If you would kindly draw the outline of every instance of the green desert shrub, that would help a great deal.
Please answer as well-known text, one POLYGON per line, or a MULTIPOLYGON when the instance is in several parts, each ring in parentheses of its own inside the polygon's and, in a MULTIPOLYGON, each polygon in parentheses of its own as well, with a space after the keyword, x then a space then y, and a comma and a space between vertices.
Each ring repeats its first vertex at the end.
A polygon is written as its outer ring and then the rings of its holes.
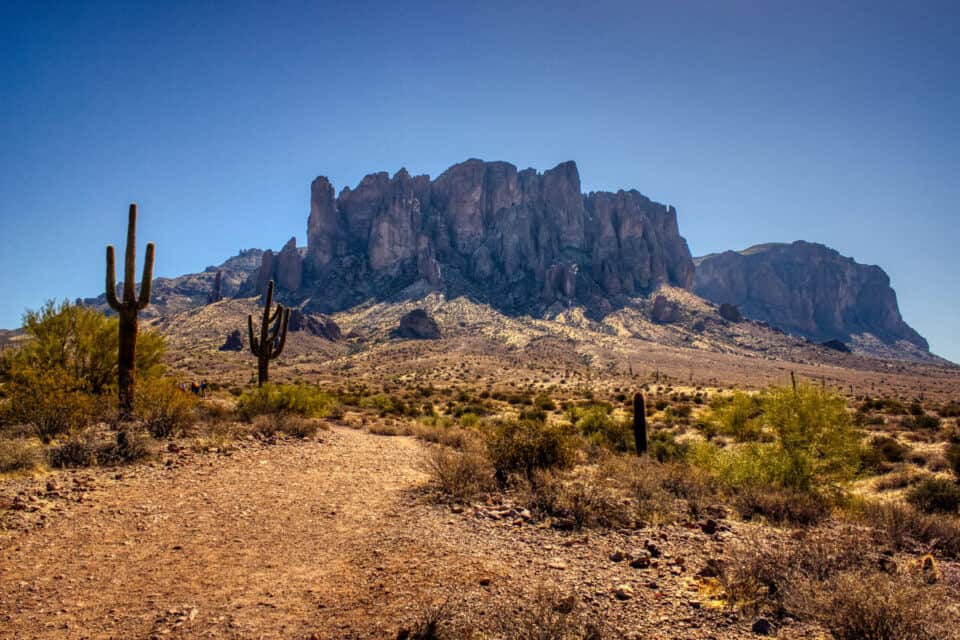
POLYGON ((894 438, 887 436, 876 436, 871 439, 861 452, 861 465, 863 469, 876 473, 885 473, 891 470, 891 464, 903 462, 910 451, 910 447, 901 443, 894 438))
POLYGON ((711 404, 711 410, 706 422, 711 425, 715 431, 733 438, 739 441, 758 441, 762 435, 761 408, 760 400, 755 396, 741 391, 737 391, 728 397, 717 397, 711 404))
MULTIPOLYGON (((102 393, 117 384, 119 323, 117 317, 107 317, 95 309, 65 302, 58 306, 51 301, 38 311, 26 311, 23 320, 23 328, 29 339, 20 348, 6 352, 0 363, 0 380, 16 378, 19 373, 32 371, 58 369, 74 381, 74 385, 95 394, 102 393)), ((137 340, 136 371, 140 379, 160 376, 163 371, 162 361, 165 345, 161 334, 151 331, 141 331, 137 340)))
POLYGON ((567 427, 528 420, 507 420, 494 423, 487 435, 486 445, 489 458, 493 464, 499 480, 504 481, 513 473, 520 473, 529 477, 537 470, 569 466, 573 461, 575 449, 575 439, 567 427))
POLYGON ((339 404, 334 396, 319 389, 318 387, 304 384, 275 384, 269 383, 262 386, 243 393, 238 400, 237 412, 241 419, 251 421, 255 416, 273 414, 285 414, 311 418, 327 418, 337 410, 339 404))
POLYGON ((61 367, 56 367, 45 369, 37 367, 19 367, 11 376, 5 386, 7 400, 1 421, 8 425, 28 425, 39 439, 46 444, 59 435, 69 431, 83 429, 93 422, 96 412, 96 398, 86 390, 86 386, 61 367))
POLYGON ((711 470, 727 486, 736 489, 754 486, 768 486, 797 491, 818 491, 852 479, 860 467, 861 454, 860 435, 854 428, 843 398, 824 389, 806 383, 795 387, 773 387, 761 394, 759 401, 763 431, 769 435, 770 441, 760 442, 752 441, 721 448, 709 443, 702 443, 692 448, 690 455, 692 461, 711 470))
MULTIPOLYGON (((652 433, 648 438, 648 453, 650 457, 662 463, 667 462, 674 462, 684 460, 689 452, 690 447, 685 443, 677 441, 673 433, 665 429, 661 429, 652 433)), ((630 441, 632 445, 633 438, 631 436, 630 441)))
POLYGON ((616 451, 628 451, 635 448, 632 428, 623 421, 615 419, 612 414, 612 406, 606 403, 591 402, 583 405, 575 405, 568 408, 567 414, 573 426, 591 442, 599 446, 603 446, 616 451))

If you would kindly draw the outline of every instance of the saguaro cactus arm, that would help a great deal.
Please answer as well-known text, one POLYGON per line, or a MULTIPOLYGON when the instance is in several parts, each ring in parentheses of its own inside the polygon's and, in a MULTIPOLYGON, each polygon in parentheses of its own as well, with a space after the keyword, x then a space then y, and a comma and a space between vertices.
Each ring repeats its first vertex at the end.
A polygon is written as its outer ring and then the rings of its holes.
POLYGON ((109 306, 116 311, 120 311, 121 304, 116 295, 115 260, 115 251, 113 245, 106 246, 106 281, 105 290, 107 301, 109 306))
POLYGON ((138 310, 141 310, 148 306, 150 301, 154 259, 155 247, 153 243, 148 243, 146 247, 145 261, 143 271, 143 275, 141 281, 139 299, 137 305, 138 310))

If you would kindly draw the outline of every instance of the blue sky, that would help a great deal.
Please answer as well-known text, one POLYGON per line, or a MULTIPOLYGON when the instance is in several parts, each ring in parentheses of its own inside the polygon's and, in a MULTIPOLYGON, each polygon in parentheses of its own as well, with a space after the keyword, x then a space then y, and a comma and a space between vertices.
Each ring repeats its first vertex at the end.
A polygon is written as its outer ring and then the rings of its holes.
POLYGON ((17 326, 23 310, 47 299, 97 294, 102 288, 104 244, 122 244, 127 202, 141 203, 140 240, 158 242, 157 275, 172 276, 205 268, 247 247, 278 248, 294 233, 304 243, 310 180, 322 173, 339 188, 377 170, 436 174, 469 156, 543 169, 569 159, 578 161, 584 190, 632 188, 678 208, 681 231, 696 255, 769 241, 818 241, 889 272, 907 322, 930 340, 933 351, 960 362, 960 307, 956 243, 960 193, 960 2, 533 2, 375 3, 347 2, 0 2, 0 326, 17 326))

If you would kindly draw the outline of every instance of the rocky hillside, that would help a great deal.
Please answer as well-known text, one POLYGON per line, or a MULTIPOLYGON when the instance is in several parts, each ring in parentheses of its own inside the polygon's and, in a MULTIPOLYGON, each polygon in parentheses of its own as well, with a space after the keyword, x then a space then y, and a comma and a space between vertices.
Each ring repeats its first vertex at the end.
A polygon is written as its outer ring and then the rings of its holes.
POLYGON ((870 352, 928 350, 927 341, 903 321, 887 274, 880 267, 860 264, 823 245, 799 241, 791 244, 763 244, 739 252, 731 251, 697 258, 694 292, 717 304, 728 303, 736 306, 746 317, 769 323, 790 333, 821 342, 836 340, 854 344, 870 352))
POLYGON ((354 188, 344 188, 336 198, 330 180, 321 176, 312 183, 306 252, 299 251, 293 240, 277 254, 265 253, 263 269, 246 291, 255 294, 271 277, 277 281, 282 299, 297 302, 308 300, 307 308, 325 312, 348 308, 368 299, 387 299, 436 289, 452 296, 466 295, 507 312, 539 312, 577 302, 601 316, 623 305, 629 297, 647 293, 662 284, 692 288, 694 265, 686 241, 679 234, 675 209, 653 202, 636 191, 582 193, 577 166, 569 161, 541 174, 533 169, 518 170, 513 164, 472 159, 454 166, 433 180, 424 175, 412 176, 402 169, 392 177, 383 172, 368 175, 354 188))
MULTIPOLYGON (((148 318, 167 316, 192 308, 204 305, 216 299, 215 295, 217 274, 220 273, 219 298, 229 298, 238 294, 242 285, 259 269, 264 252, 259 249, 245 249, 218 266, 210 266, 200 273, 187 274, 173 278, 155 278, 152 287, 151 304, 141 312, 141 316, 148 318)), ((105 311, 109 311, 105 295, 101 293, 98 297, 82 299, 84 304, 101 308, 105 311)))

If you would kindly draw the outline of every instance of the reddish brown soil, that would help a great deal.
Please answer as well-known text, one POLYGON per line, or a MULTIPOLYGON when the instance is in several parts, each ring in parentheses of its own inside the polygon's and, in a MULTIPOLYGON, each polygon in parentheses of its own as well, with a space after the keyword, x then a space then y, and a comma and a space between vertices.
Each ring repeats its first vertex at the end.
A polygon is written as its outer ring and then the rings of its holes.
MULTIPOLYGON (((738 638, 749 636, 752 618, 709 606, 690 585, 695 574, 734 534, 724 525, 710 537, 692 523, 657 530, 589 532, 563 532, 513 517, 497 517, 495 508, 453 508, 428 502, 422 491, 426 445, 407 437, 384 437, 336 426, 313 442, 249 443, 228 455, 172 453, 153 466, 66 472, 3 484, 4 525, 25 527, 0 533, 0 638, 393 638, 432 602, 449 599, 453 625, 482 629, 491 620, 522 616, 535 592, 544 587, 573 595, 583 611, 631 638, 738 638), (649 540, 664 552, 651 568, 637 569, 610 559, 612 552, 639 550, 649 540), (614 598, 614 587, 628 583, 636 594, 626 602, 614 598), (18 490, 28 509, 12 512, 10 492, 18 490)), ((780 637, 813 637, 797 627, 781 630, 780 637)))

